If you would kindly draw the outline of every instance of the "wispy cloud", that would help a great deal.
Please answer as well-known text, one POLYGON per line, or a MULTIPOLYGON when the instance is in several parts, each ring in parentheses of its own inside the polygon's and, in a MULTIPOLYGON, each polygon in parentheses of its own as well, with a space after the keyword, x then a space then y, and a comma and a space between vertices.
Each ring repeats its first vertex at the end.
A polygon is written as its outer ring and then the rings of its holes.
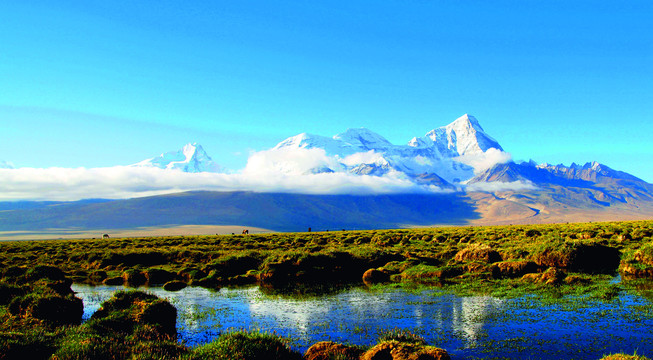
POLYGON ((341 170, 342 167, 334 157, 327 156, 325 150, 318 148, 304 149, 280 148, 261 151, 252 153, 249 158, 246 166, 242 173, 247 177, 266 176, 278 177, 279 174, 288 175, 303 175, 311 173, 313 169, 328 168, 336 171, 341 170))
MULTIPOLYGON (((432 185, 417 184, 402 172, 392 170, 380 176, 350 174, 345 169, 359 163, 386 163, 382 155, 373 151, 351 155, 343 159, 327 155, 323 148, 297 149, 280 148, 251 153, 244 169, 234 173, 187 173, 176 170, 166 170, 152 167, 122 166, 95 168, 0 168, 0 201, 15 200, 53 200, 70 201, 92 198, 114 199, 140 197, 195 190, 277 192, 315 194, 377 194, 400 193, 435 193, 453 191, 432 185), (325 171, 316 173, 316 169, 325 171)), ((478 170, 510 159, 510 155, 497 150, 474 157, 467 157, 461 160, 478 170)), ((505 183, 475 184, 467 187, 468 191, 487 191, 518 190, 534 188, 531 183, 505 183)))
POLYGON ((232 191, 283 192, 317 194, 375 194, 412 192, 437 192, 442 191, 439 187, 417 185, 408 180, 392 176, 383 177, 340 173, 305 174, 274 172, 264 168, 255 168, 254 163, 241 173, 233 174, 203 173, 185 173, 180 171, 151 168, 122 166, 101 168, 40 168, 0 169, 0 200, 64 200, 68 201, 92 198, 101 198, 114 199, 139 197, 195 190, 232 191))
POLYGON ((474 168, 474 173, 478 174, 488 169, 497 164, 500 164, 510 162, 512 158, 511 154, 494 148, 491 148, 483 153, 470 155, 458 156, 455 160, 470 166, 474 168))

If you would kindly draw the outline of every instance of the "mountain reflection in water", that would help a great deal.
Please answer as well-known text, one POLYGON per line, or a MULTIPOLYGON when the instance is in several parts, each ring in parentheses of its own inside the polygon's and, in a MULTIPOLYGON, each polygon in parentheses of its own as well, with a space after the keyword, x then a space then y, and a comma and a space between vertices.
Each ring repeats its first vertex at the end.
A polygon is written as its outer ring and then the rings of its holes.
MULTIPOLYGON (((647 299, 631 296, 623 296, 617 301, 576 307, 538 306, 527 298, 504 300, 485 296, 461 297, 436 291, 415 293, 398 290, 370 291, 365 288, 356 288, 329 295, 297 297, 267 295, 258 287, 224 289, 214 292, 200 287, 188 287, 178 292, 168 292, 160 288, 143 288, 139 289, 167 299, 178 309, 178 331, 180 339, 189 347, 208 342, 223 332, 235 329, 261 330, 292 338, 292 347, 304 352, 313 343, 325 340, 362 345, 372 345, 383 332, 392 329, 404 329, 420 335, 430 344, 446 349, 454 359, 493 357, 543 359, 559 357, 597 359, 608 353, 623 352, 649 355, 653 354, 653 311, 647 299)), ((84 302, 84 319, 88 319, 101 303, 122 287, 76 285, 72 288, 84 302)))

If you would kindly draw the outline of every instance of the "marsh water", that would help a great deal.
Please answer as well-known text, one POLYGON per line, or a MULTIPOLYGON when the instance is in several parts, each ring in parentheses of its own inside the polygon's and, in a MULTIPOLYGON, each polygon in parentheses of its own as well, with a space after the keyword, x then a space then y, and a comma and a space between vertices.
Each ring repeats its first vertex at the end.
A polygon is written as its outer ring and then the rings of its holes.
MULTIPOLYGON (((430 344, 446 349, 454 359, 495 358, 528 359, 599 359, 606 354, 620 352, 653 355, 653 304, 643 297, 623 294, 608 302, 578 298, 554 304, 545 304, 531 297, 512 299, 499 299, 485 296, 461 297, 437 291, 409 292, 395 289, 377 290, 354 288, 328 295, 296 297, 269 295, 258 286, 212 291, 198 287, 189 287, 177 292, 169 292, 159 288, 139 288, 170 301, 178 310, 177 328, 180 340, 190 347, 209 342, 223 332, 238 329, 257 330, 271 332, 291 339, 291 346, 303 352, 313 343, 325 340, 362 345, 373 345, 382 332, 393 329, 407 330, 422 336, 430 344)), ((73 289, 84 302, 84 319, 88 319, 103 301, 111 297, 114 292, 125 288, 118 286, 91 286, 74 284, 73 289)))

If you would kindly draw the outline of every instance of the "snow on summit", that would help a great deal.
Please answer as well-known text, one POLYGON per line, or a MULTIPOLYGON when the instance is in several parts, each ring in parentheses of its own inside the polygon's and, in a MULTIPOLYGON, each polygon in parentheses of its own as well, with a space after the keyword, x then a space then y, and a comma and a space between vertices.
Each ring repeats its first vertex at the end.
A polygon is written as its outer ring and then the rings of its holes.
POLYGON ((306 133, 302 133, 284 140, 275 146, 274 149, 291 148, 297 148, 310 149, 319 148, 324 150, 328 155, 337 155, 341 157, 347 156, 355 153, 388 148, 393 146, 390 142, 380 135, 366 128, 359 128, 355 129, 349 129, 332 137, 328 137, 306 133))
POLYGON ((435 129, 424 135, 436 144, 439 151, 444 155, 449 157, 462 156, 472 154, 479 154, 485 152, 491 148, 499 150, 503 150, 496 140, 485 133, 477 119, 471 115, 465 114, 446 126, 435 129))
POLYGON ((380 135, 366 128, 361 128, 353 129, 351 128, 346 131, 333 137, 333 139, 341 141, 352 146, 352 147, 364 150, 377 150, 389 148, 393 146, 390 142, 380 135))
POLYGON ((144 160, 131 166, 154 167, 164 169, 173 169, 180 170, 184 172, 194 173, 205 172, 219 172, 220 168, 203 149, 202 146, 196 143, 189 143, 177 151, 167 152, 153 158, 144 160))

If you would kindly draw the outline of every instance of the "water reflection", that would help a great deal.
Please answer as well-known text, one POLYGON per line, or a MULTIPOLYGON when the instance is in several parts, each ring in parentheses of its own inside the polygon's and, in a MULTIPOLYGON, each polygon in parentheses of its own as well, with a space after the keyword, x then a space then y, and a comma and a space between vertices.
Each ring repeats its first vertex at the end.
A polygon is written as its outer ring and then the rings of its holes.
MULTIPOLYGON (((374 344, 381 333, 389 329, 400 328, 420 334, 430 343, 448 350, 454 359, 501 356, 507 358, 547 358, 564 356, 574 358, 599 359, 602 354, 621 351, 644 354, 653 352, 653 311, 647 299, 625 296, 613 303, 575 308, 533 307, 528 298, 513 300, 502 300, 490 297, 459 297, 434 291, 430 292, 413 293, 396 290, 384 291, 370 291, 364 288, 354 288, 335 294, 297 298, 266 294, 257 287, 231 289, 223 288, 216 292, 196 287, 188 287, 178 292, 167 292, 161 288, 145 288, 144 290, 171 301, 178 309, 178 330, 181 340, 190 346, 207 342, 228 329, 258 329, 293 338, 301 352, 316 341, 329 340, 364 345, 374 344)), ((74 285, 73 288, 84 302, 86 319, 115 291, 123 287, 74 285)))

